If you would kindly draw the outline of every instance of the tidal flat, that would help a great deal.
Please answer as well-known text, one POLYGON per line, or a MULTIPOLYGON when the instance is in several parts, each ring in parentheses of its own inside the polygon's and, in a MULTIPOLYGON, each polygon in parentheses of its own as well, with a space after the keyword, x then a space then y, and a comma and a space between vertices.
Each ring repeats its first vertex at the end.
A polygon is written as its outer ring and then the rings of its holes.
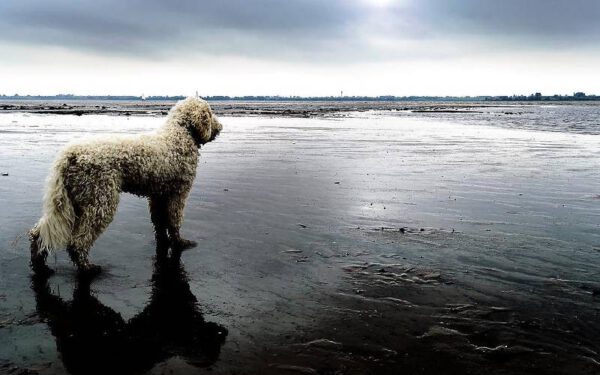
POLYGON ((600 105, 478 107, 454 111, 377 108, 328 112, 322 116, 286 116, 281 113, 220 113, 224 129, 217 140, 203 147, 196 181, 186 207, 183 235, 199 243, 197 247, 167 258, 157 255, 146 200, 123 194, 116 219, 91 250, 91 260, 103 267, 104 273, 90 282, 78 281, 65 252, 58 252, 48 260, 57 273, 48 280, 31 278, 27 232, 40 216, 44 182, 54 157, 65 143, 90 137, 140 134, 153 131, 165 121, 161 112, 144 115, 34 113, 11 108, 0 114, 0 372, 54 374, 134 373, 295 374, 597 374, 600 370, 600 141, 597 122, 600 105))

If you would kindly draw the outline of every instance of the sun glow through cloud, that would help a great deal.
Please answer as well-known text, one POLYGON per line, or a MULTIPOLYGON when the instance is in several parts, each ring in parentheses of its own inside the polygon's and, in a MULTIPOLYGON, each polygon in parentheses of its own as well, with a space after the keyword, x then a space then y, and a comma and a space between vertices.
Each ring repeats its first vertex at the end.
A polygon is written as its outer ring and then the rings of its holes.
POLYGON ((397 0, 362 0, 364 3, 370 6, 378 8, 385 8, 394 5, 399 1, 397 0))

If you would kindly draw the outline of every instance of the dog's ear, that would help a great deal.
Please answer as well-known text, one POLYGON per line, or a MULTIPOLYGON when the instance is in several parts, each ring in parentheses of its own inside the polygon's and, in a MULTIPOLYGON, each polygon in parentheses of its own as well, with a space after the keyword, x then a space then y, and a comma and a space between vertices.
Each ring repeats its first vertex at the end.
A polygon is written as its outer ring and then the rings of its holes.
POLYGON ((177 118, 179 125, 185 127, 190 132, 197 144, 204 144, 214 138, 212 133, 213 123, 213 114, 207 102, 199 98, 194 97, 190 97, 180 102, 174 108, 175 112, 174 114, 177 118))

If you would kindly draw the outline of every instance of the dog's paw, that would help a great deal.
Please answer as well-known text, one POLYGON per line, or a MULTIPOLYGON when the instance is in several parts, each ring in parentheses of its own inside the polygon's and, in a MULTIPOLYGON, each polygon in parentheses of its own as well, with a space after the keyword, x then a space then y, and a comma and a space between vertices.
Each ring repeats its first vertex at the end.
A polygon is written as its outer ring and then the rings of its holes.
POLYGON ((184 250, 192 248, 197 246, 197 242, 190 240, 183 239, 180 239, 172 241, 172 248, 175 250, 183 251, 184 250))

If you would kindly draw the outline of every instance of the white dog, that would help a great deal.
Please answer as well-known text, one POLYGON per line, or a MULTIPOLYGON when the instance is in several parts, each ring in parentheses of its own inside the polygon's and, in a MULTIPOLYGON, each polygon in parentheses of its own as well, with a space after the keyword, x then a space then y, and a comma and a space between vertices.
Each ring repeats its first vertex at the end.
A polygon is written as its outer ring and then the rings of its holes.
POLYGON ((170 111, 166 123, 156 134, 71 145, 64 149, 57 158, 47 182, 43 207, 43 216, 30 232, 32 242, 31 251, 31 263, 35 272, 53 272, 46 265, 46 257, 50 251, 66 247, 71 259, 82 274, 97 274, 101 268, 88 262, 88 254, 94 242, 112 221, 118 205, 120 192, 126 192, 149 198, 151 218, 155 228, 157 242, 170 241, 171 246, 176 249, 192 247, 195 243, 181 238, 179 231, 182 221, 185 202, 195 178, 200 146, 211 141, 218 135, 222 128, 207 102, 196 97, 191 97, 177 103, 170 111))

